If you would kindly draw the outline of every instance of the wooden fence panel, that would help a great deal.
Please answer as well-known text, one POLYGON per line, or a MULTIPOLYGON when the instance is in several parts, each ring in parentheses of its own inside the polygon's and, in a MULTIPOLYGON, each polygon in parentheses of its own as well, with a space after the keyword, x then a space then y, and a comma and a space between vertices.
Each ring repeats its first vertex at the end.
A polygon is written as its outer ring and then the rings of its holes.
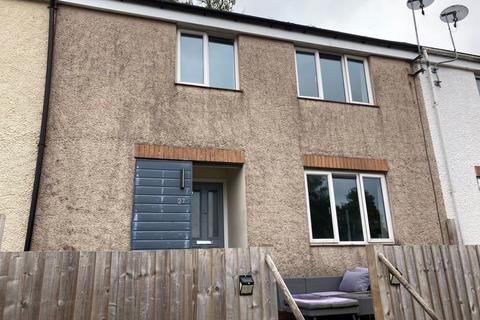
POLYGON ((276 285, 271 272, 266 265, 265 259, 268 249, 264 248, 237 249, 179 250, 156 251, 106 252, 44 252, 0 253, 0 319, 79 319, 126 319, 130 320, 169 319, 188 320, 259 319, 278 320, 276 285), (255 282, 253 296, 239 296, 239 278, 240 274, 252 274, 255 282))
POLYGON ((450 319, 480 320, 480 246, 475 246, 435 245, 431 246, 370 246, 367 251, 367 259, 371 277, 372 289, 372 296, 374 297, 375 317, 379 319, 430 319, 436 315, 439 319, 451 320, 450 319), (402 285, 398 286, 392 285, 384 280, 389 278, 388 261, 392 264, 391 268, 395 267, 412 287, 421 298, 412 299, 412 294, 402 285), (430 317, 419 302, 426 303, 425 309, 433 309, 430 317), (387 260, 380 261, 379 254, 384 256, 387 260))

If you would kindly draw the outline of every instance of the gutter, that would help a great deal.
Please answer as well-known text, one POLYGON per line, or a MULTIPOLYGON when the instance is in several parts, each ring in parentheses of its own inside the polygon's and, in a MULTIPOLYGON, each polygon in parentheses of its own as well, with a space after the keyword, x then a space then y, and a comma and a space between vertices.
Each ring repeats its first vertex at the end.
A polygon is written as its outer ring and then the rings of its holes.
POLYGON ((38 200, 43 162, 45 147, 47 129, 48 117, 51 89, 53 62, 54 36, 55 36, 56 4, 56 0, 50 0, 49 9, 48 45, 45 84, 41 124, 37 156, 33 187, 28 222, 24 247, 24 251, 30 251, 33 234, 34 223, 38 200))

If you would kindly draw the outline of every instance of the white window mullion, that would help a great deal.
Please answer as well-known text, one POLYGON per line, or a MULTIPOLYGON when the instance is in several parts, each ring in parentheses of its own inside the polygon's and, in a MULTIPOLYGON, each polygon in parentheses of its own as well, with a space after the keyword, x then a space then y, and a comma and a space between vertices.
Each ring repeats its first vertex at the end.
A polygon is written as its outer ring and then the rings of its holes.
POLYGON ((239 81, 239 61, 238 48, 237 39, 234 39, 234 61, 235 67, 234 65, 235 79, 235 88, 236 90, 240 90, 239 81))
POLYGON ((342 68, 344 83, 345 92, 346 102, 352 102, 352 97, 351 92, 349 75, 348 70, 347 57, 344 55, 341 56, 342 62, 342 68))
POLYGON ((208 36, 205 32, 203 35, 203 50, 204 60, 203 58, 204 65, 203 63, 204 69, 204 85, 209 86, 209 50, 208 46, 209 46, 208 40, 208 36))
POLYGON ((363 179, 363 175, 359 173, 360 186, 360 190, 359 195, 361 199, 361 206, 362 218, 363 216, 365 221, 364 226, 364 231, 365 229, 364 235, 366 232, 366 237, 364 236, 366 241, 371 242, 369 225, 368 212, 367 206, 366 203, 364 186, 363 179))
POLYGON ((366 219, 365 215, 366 211, 364 209, 363 202, 364 204, 363 197, 363 188, 360 181, 361 177, 361 175, 359 174, 355 174, 356 178, 357 192, 359 204, 360 214, 361 216, 362 230, 364 242, 368 242, 368 237, 366 233, 366 219))
POLYGON ((323 99, 324 96, 323 91, 323 87, 321 71, 320 60, 319 52, 317 51, 315 51, 315 64, 316 68, 317 84, 318 89, 319 99, 323 99))
POLYGON ((329 195, 331 211, 332 219, 332 224, 333 228, 334 238, 337 243, 340 242, 337 215, 336 208, 334 191, 333 184, 333 178, 332 173, 328 173, 328 177, 329 195))
POLYGON ((177 69, 176 76, 176 80, 177 82, 181 82, 181 33, 178 29, 177 34, 177 47, 176 64, 177 66, 176 71, 177 69))
POLYGON ((364 68, 366 85, 367 85, 368 101, 369 104, 374 104, 373 93, 371 81, 370 76, 369 68, 367 58, 363 59, 364 68))

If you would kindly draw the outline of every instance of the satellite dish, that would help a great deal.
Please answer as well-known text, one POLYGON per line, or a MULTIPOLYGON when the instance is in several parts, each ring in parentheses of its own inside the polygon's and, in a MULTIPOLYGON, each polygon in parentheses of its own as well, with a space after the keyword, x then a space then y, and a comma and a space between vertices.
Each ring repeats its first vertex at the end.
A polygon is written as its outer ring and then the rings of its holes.
POLYGON ((411 10, 414 24, 417 43, 417 47, 419 56, 422 56, 418 30, 415 13, 416 10, 421 10, 423 16, 424 14, 425 16, 424 8, 430 5, 435 1, 433 0, 407 0, 406 6, 411 10))
POLYGON ((452 5, 443 10, 440 15, 440 19, 444 22, 450 24, 450 23, 454 23, 454 27, 456 27, 456 23, 459 21, 463 20, 468 14, 469 13, 469 9, 465 6, 461 5, 452 5))
POLYGON ((422 14, 424 15, 424 8, 429 6, 430 5, 435 1, 433 0, 407 0, 407 6, 409 9, 416 10, 422 10, 422 14))

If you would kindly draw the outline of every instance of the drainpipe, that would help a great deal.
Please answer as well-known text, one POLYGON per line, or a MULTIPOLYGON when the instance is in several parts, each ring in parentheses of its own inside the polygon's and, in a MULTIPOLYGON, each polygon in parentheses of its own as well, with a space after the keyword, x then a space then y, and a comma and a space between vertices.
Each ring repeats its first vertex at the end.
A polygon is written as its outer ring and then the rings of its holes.
POLYGON ((455 197, 455 193, 452 181, 448 159, 444 141, 443 134, 440 123, 440 118, 438 110, 438 99, 434 83, 431 64, 429 60, 427 49, 423 48, 423 53, 427 66, 428 81, 431 92, 432 92, 433 106, 435 116, 434 120, 438 133, 439 137, 440 151, 443 164, 446 170, 447 184, 449 191, 449 196, 451 200, 451 206, 453 210, 456 221, 456 229, 458 236, 458 240, 459 244, 463 244, 463 239, 459 222, 457 205, 455 197))
POLYGON ((34 222, 38 199, 43 162, 45 147, 47 129, 49 102, 50 98, 52 74, 53 62, 54 34, 55 34, 56 0, 50 0, 49 9, 48 45, 45 84, 41 124, 37 156, 32 195, 25 241, 24 248, 25 251, 30 251, 33 233, 34 222))

